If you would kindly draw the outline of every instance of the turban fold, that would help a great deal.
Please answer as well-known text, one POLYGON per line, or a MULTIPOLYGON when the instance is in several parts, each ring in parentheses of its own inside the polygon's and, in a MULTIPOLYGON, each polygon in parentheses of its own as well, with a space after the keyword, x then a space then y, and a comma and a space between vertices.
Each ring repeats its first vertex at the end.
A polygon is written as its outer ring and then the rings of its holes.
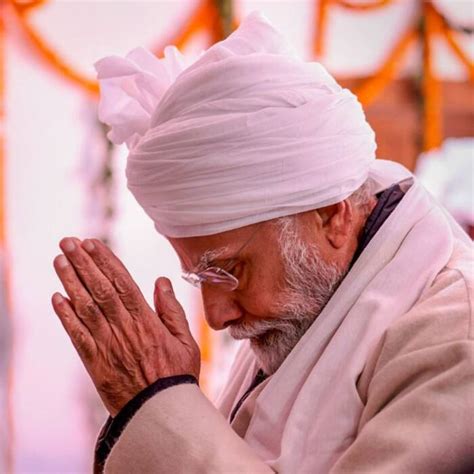
POLYGON ((139 203, 154 222, 158 232, 169 237, 187 237, 213 234, 276 218, 326 206, 347 198, 371 176, 381 189, 395 180, 393 171, 400 174, 395 164, 375 160, 375 138, 358 100, 349 90, 341 88, 322 66, 315 62, 304 62, 294 54, 280 33, 259 13, 251 13, 237 30, 226 39, 212 46, 190 65, 176 48, 167 48, 164 59, 158 59, 142 48, 134 49, 126 58, 108 57, 96 62, 101 91, 99 118, 110 126, 109 138, 115 143, 127 143, 129 150, 126 173, 129 188, 139 203))

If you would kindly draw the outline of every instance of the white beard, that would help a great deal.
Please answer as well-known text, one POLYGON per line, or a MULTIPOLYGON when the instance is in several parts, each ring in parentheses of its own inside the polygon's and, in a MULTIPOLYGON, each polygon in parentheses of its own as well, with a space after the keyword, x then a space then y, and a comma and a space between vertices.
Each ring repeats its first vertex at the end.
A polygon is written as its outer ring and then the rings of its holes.
POLYGON ((229 334, 236 339, 250 339, 251 346, 263 371, 268 375, 273 374, 279 367, 320 313, 331 297, 347 271, 325 261, 316 247, 309 246, 300 240, 294 230, 291 234, 286 228, 281 239, 282 254, 285 271, 285 284, 276 306, 277 310, 273 317, 234 324, 229 327, 229 334))

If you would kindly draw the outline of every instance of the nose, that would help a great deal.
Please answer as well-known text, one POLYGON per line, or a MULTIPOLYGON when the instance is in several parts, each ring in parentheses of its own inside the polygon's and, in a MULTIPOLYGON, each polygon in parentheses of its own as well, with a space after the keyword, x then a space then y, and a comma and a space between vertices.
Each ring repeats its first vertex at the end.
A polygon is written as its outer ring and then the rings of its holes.
POLYGON ((201 292, 205 317, 210 327, 215 330, 221 330, 227 327, 228 325, 242 317, 243 312, 236 298, 235 293, 223 290, 204 283, 201 287, 201 292))

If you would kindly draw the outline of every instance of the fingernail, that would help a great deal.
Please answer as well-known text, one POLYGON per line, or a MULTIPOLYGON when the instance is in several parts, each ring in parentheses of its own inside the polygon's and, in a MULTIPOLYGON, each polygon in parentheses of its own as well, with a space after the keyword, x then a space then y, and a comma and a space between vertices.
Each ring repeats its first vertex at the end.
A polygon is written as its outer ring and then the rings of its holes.
POLYGON ((64 255, 59 255, 56 259, 56 263, 59 268, 64 268, 68 266, 69 264, 68 260, 67 259, 64 255))
POLYGON ((76 247, 74 241, 71 239, 67 239, 63 241, 62 245, 62 249, 67 252, 71 252, 75 250, 76 247))
POLYGON ((172 287, 170 282, 166 279, 164 279, 159 281, 159 286, 162 292, 163 291, 165 293, 173 293, 172 287))
POLYGON ((88 252, 92 252, 95 248, 95 247, 94 243, 90 240, 84 240, 82 244, 82 247, 88 252))
POLYGON ((55 293, 53 296, 53 302, 58 305, 62 303, 64 300, 64 299, 60 293, 55 293))

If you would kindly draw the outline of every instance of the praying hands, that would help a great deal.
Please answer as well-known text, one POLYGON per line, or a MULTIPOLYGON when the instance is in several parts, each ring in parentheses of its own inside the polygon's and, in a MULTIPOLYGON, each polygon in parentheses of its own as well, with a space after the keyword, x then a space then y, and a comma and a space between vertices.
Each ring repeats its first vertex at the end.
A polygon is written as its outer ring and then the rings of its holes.
POLYGON ((63 285, 68 298, 58 293, 54 294, 52 300, 53 307, 81 358, 107 410, 114 417, 128 401, 159 378, 190 373, 198 380, 200 368, 200 355, 198 346, 192 336, 182 307, 175 297, 170 281, 166 278, 158 278, 155 285, 154 298, 155 312, 146 302, 141 292, 124 266, 106 245, 95 239, 80 240, 75 238, 65 238, 59 244, 64 254, 57 256, 54 261, 54 267, 63 285))

